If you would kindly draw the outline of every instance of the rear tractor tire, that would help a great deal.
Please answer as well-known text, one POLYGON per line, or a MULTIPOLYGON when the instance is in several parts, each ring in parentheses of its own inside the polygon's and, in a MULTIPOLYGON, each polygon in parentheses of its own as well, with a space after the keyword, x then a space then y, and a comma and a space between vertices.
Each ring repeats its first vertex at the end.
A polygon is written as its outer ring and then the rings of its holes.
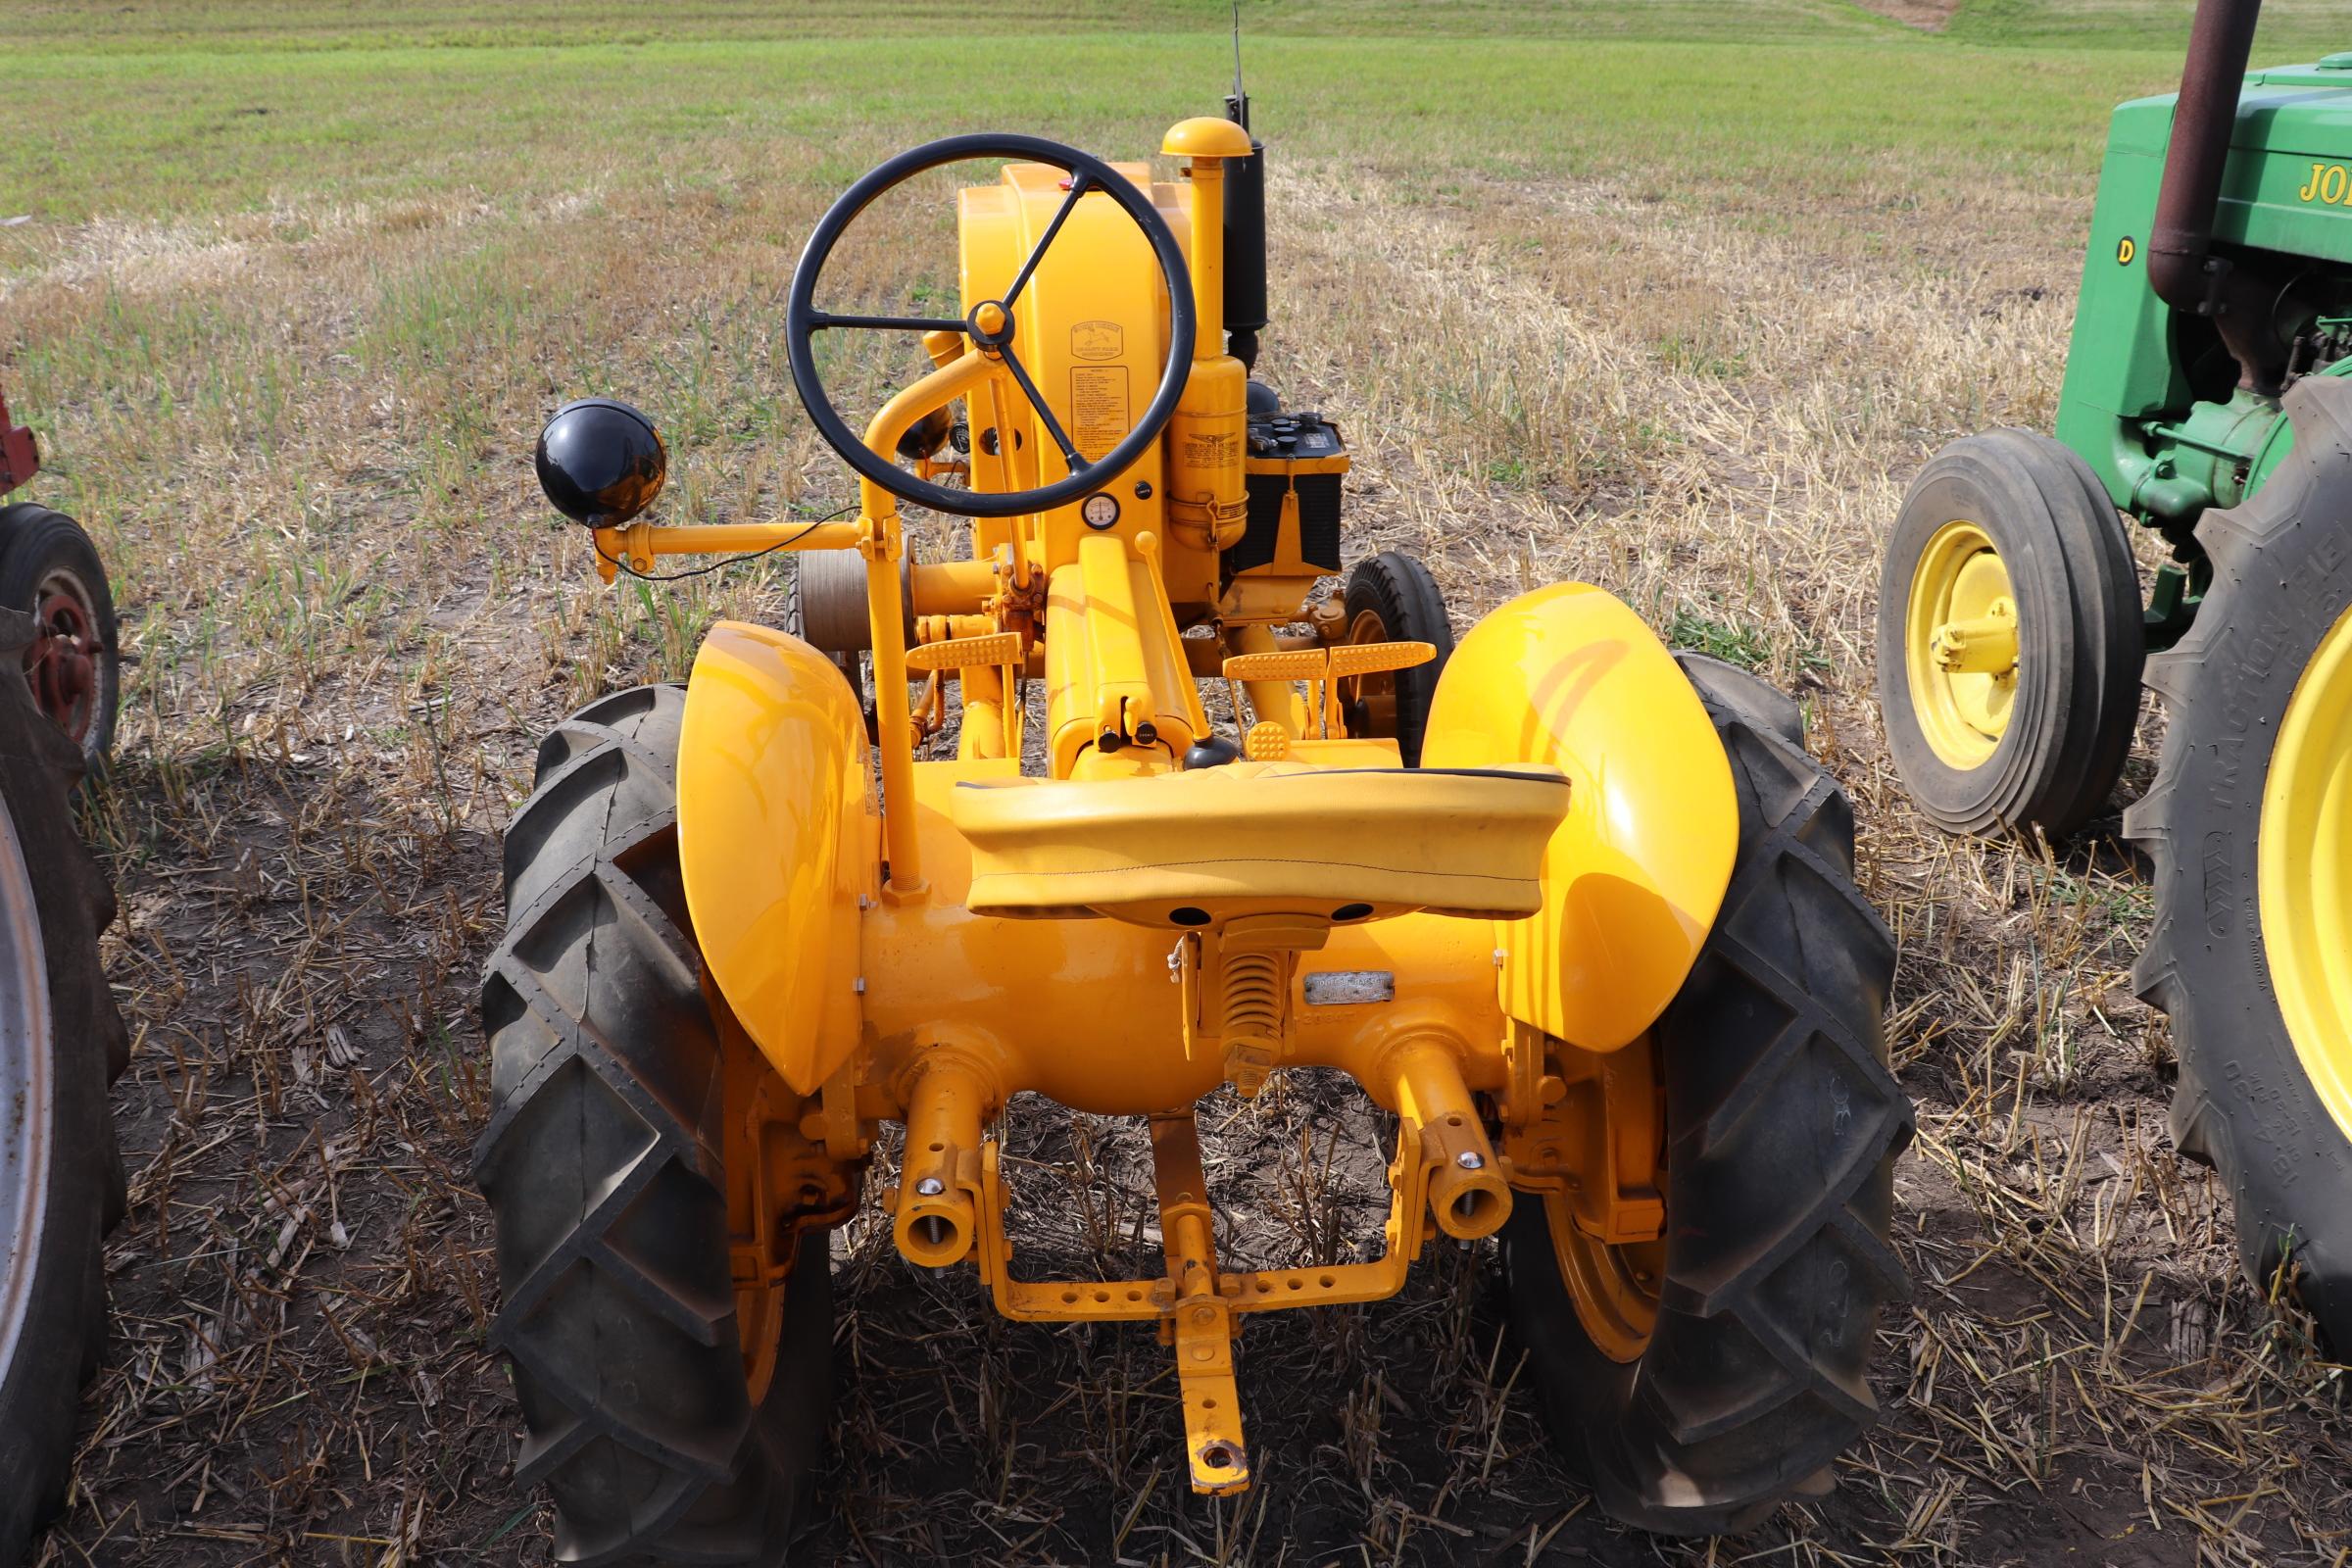
POLYGON ((1853 814, 1844 793, 1804 750, 1794 705, 1750 674, 1689 653, 1677 657, 1705 703, 1732 765, 1740 821, 1736 863, 1719 916, 1687 981, 1637 1051, 1648 1055, 1663 1105, 1664 1229, 1658 1242, 1606 1246, 1579 1230, 1563 1198, 1521 1195, 1501 1235, 1510 1315, 1548 1426, 1611 1516, 1642 1529, 1680 1536, 1749 1529, 1790 1495, 1820 1489, 1831 1465, 1879 1412, 1864 1373, 1882 1307, 1906 1298, 1907 1278, 1889 1244, 1892 1159, 1911 1136, 1912 1106, 1887 1066, 1881 1021, 1895 960, 1892 938, 1853 885, 1853 814))
POLYGON ((832 1295, 824 1237, 804 1240, 780 1300, 745 1319, 731 1279, 719 1032, 700 983, 700 959, 684 905, 676 845, 675 760, 685 694, 671 685, 613 694, 579 710, 542 743, 534 791, 515 815, 505 844, 509 927, 485 973, 481 1015, 493 1055, 492 1113, 477 1152, 476 1177, 493 1208, 504 1300, 492 1341, 510 1356, 527 1432, 515 1468, 520 1487, 546 1486, 556 1505, 556 1557, 566 1562, 776 1563, 784 1559, 823 1447, 831 1399, 832 1295))
POLYGON ((1437 651, 1433 662, 1398 671, 1351 678, 1342 688, 1342 701, 1349 734, 1396 738, 1404 766, 1419 766, 1430 708, 1439 679, 1454 644, 1442 593, 1424 564, 1398 552, 1384 552, 1357 563, 1348 577, 1343 600, 1347 625, 1341 640, 1349 643, 1415 641, 1431 643, 1437 651))
POLYGON ((2281 1282, 2317 1319, 2323 1339, 2339 1360, 2352 1351, 2352 383, 2310 376, 2284 399, 2294 442, 2288 458, 2248 503, 2203 517, 2196 533, 2214 566, 2213 583, 2186 638, 2150 662, 2148 675, 2170 715, 2155 785, 2128 815, 2126 828, 2155 862, 2156 921, 2133 977, 2141 996, 2171 1015, 2180 1066, 2171 1126, 2180 1152, 2215 1166, 2232 1195, 2241 1262, 2259 1290, 2281 1282))
POLYGON ((1922 813, 1950 833, 1979 834, 2004 829, 2061 840, 2102 810, 2121 775, 2136 722, 2144 631, 2136 570, 2123 521, 2099 481, 2074 452, 2044 435, 2012 429, 1962 438, 1932 458, 1909 488, 1883 564, 1876 637, 1877 685, 1889 750, 1905 788, 1922 813))
MULTIPOLYGON (((106 1090, 127 1060, 128 1040, 99 962, 98 935, 114 918, 114 898, 77 835, 68 798, 83 759, 36 706, 24 682, 0 681, 0 1568, 31 1561, 31 1534, 62 1505, 73 1456, 80 1387, 96 1370, 107 1315, 101 1240, 123 1213, 123 1186, 106 1090)), ((0 657, 16 660, 38 633, 27 616, 0 608, 0 657)))

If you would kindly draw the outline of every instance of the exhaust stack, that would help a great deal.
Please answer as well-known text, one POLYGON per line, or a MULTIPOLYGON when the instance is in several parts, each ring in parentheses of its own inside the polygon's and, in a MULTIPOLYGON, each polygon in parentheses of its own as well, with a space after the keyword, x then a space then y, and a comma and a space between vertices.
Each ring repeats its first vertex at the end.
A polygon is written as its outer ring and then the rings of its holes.
POLYGON ((2149 282, 2158 296, 2178 309, 2209 315, 2219 276, 2228 270, 2228 262, 2211 257, 2210 250, 2220 189, 2260 7, 2259 0, 2202 0, 2195 12, 2148 249, 2149 282))
MULTIPOLYGON (((1253 372, 1259 334, 1268 322, 1264 143, 1251 135, 1250 156, 1226 162, 1223 215, 1225 270, 1223 287, 1224 322, 1228 335, 1228 352, 1253 372)), ((1233 32, 1234 85, 1226 100, 1226 118, 1247 132, 1250 128, 1250 101, 1242 83, 1239 3, 1235 0, 1233 32)))
POLYGON ((2201 0, 2194 16, 2162 180, 2147 247, 2148 279, 2155 294, 2178 311, 2211 318, 2240 368, 2242 384, 2258 392, 2277 393, 2282 379, 2287 347, 2273 326, 2279 292, 2276 280, 2267 283, 2211 250, 2218 204, 2260 8, 2260 0, 2201 0))

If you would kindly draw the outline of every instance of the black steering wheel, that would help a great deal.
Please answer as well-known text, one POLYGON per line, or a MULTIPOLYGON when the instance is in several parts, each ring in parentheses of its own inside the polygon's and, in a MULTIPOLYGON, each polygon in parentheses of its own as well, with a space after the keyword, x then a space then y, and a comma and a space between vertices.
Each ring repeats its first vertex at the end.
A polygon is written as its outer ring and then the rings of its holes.
POLYGON ((812 231, 793 277, 785 327, 790 369, 803 404, 823 439, 857 471, 900 498, 942 513, 982 517, 1002 517, 1039 512, 1078 501, 1138 460, 1173 415, 1189 372, 1197 330, 1188 267, 1175 238, 1147 192, 1088 153, 1046 139, 1009 133, 979 133, 938 139, 895 156, 861 177, 832 205, 812 231), (910 474, 868 447, 836 411, 815 369, 813 334, 835 328, 958 332, 1010 373, 1070 468, 1066 476, 1031 490, 998 493, 949 488, 910 474), (1109 452, 1097 456, 1078 452, 1016 352, 1013 306, 1080 198, 1099 191, 1116 202, 1150 241, 1168 291, 1170 325, 1166 370, 1143 416, 1109 452), (990 158, 1042 164, 1065 171, 1067 195, 1001 299, 974 302, 968 317, 958 318, 833 314, 813 304, 823 268, 848 225, 884 193, 924 172, 954 162, 990 158))

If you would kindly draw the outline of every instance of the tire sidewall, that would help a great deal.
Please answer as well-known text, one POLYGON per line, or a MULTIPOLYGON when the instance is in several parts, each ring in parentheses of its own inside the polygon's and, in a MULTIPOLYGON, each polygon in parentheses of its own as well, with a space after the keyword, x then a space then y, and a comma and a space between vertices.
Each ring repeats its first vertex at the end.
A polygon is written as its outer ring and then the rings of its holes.
POLYGON ((1920 474, 1908 492, 1885 559, 1877 629, 1877 680, 1888 744, 1914 799, 1938 822, 1977 832, 1993 825, 1995 813, 2012 805, 2033 758, 2034 736, 2043 731, 2074 677, 2073 640, 2056 634, 2075 620, 2074 607, 2050 589, 2067 581, 2063 565, 2052 559, 2057 541, 2048 502, 2023 467, 1978 437, 1945 448, 1920 474), (1933 536, 1955 519, 1982 527, 2004 562, 2019 608, 2019 678, 2008 722, 1991 755, 1975 768, 1955 768, 1935 750, 1918 722, 1909 686, 1908 614, 1914 579, 1933 536))
POLYGON ((2218 568, 2230 578, 2224 620, 2209 593, 2193 656, 2207 673, 2191 699, 2172 706, 2167 747, 2186 763, 2167 801, 2173 855, 2169 885, 2159 888, 2180 993, 2170 998, 2185 1081, 2209 1097, 2217 1113, 2199 1133, 2234 1189, 2241 1260, 2258 1287, 2266 1287, 2291 1235, 2306 1266, 2305 1298, 2335 1344, 2352 1340, 2352 1146, 2309 1080, 2281 1011, 2263 932, 2259 859, 2264 800, 2280 722, 2322 638, 2352 606, 2352 528, 2285 527, 2261 543, 2257 569, 2218 568))
POLYGON ((2098 479, 2070 448, 2036 432, 2004 429, 1954 441, 1924 467, 1907 494, 1884 562, 1876 632, 1876 682, 1888 747, 1898 772, 1922 813, 1950 832, 1977 833, 2006 827, 2063 838, 2103 808, 2120 778, 2136 723, 2145 637, 2137 570, 2124 523, 2098 479), (1975 767, 1957 768, 1938 756, 1919 725, 1910 691, 1908 619, 1913 582, 1934 534, 1957 519, 1982 527, 2001 557, 2018 609, 2019 673, 2011 714, 1990 755, 1975 767))
POLYGON ((1619 1362, 1602 1351, 1586 1331, 1562 1275, 1542 1196, 1519 1191, 1498 1239, 1506 1289, 1546 1428, 1564 1448, 1563 1459, 1582 1474, 1595 1477, 1607 1459, 1591 1441, 1593 1429, 1622 1426, 1630 1412, 1641 1361, 1619 1362))
POLYGON ((77 580, 88 600, 98 637, 105 651, 98 661, 90 729, 80 743, 86 769, 97 770, 111 754, 120 703, 120 638, 111 586, 93 542, 71 516, 31 503, 0 508, 0 605, 32 614, 39 586, 54 570, 67 570, 77 580))
POLYGON ((1388 640, 1428 642, 1437 652, 1429 662, 1393 673, 1399 755, 1405 766, 1418 766, 1430 709, 1438 684, 1454 644, 1441 590, 1419 560, 1396 552, 1384 552, 1359 562, 1348 573, 1342 604, 1349 625, 1365 612, 1378 615, 1388 640))
MULTIPOLYGON (((113 910, 74 827, 66 793, 76 766, 75 749, 34 706, 23 681, 0 682, 0 805, 11 816, 38 910, 46 972, 53 1112, 41 1244, 15 1352, 0 1374, 0 1563, 13 1563, 30 1531, 58 1504, 72 1455, 86 1345, 104 1327, 104 1288, 100 1262, 112 1140, 106 1093, 109 1041, 121 1029, 97 958, 97 933, 113 910)), ((0 610, 0 655, 14 662, 30 636, 29 617, 0 610)))

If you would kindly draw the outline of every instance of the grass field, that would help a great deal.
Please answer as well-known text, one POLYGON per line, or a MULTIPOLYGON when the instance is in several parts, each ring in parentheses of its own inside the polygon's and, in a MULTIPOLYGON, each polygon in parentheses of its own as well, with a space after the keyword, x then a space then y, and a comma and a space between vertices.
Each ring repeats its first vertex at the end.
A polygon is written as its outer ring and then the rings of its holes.
MULTIPOLYGON (((1473 1252, 1437 1254, 1398 1302, 1268 1319, 1242 1347, 1260 1487, 1227 1504, 1184 1493, 1161 1351, 1149 1335, 1006 1325, 965 1275, 916 1279, 868 1221, 838 1238, 845 1395, 816 1562, 2343 1564, 2352 1550, 2344 1378, 2235 1274, 2225 1195, 2165 1139, 2170 1041, 2127 983, 2150 896, 2115 822, 2061 858, 1941 840, 1902 805, 1867 695, 1878 542, 1925 454, 1965 430, 2050 422, 2107 107, 2175 77, 2188 6, 2152 0, 1981 0, 1880 14, 1828 0, 1398 4, 1247 5, 1249 82, 1275 160, 1273 382, 1344 422, 1356 451, 1349 550, 1413 549, 1433 563, 1460 626, 1531 582, 1577 575, 1614 587, 1677 641, 1756 664, 1805 697, 1815 746, 1855 792, 1867 888, 1904 943, 1890 1036, 1921 1132, 1897 1172, 1897 1230, 1917 1295, 1886 1324, 1877 1379, 1886 1422, 1839 1467, 1839 1489, 1737 1542, 1668 1544, 1615 1530, 1547 1454, 1473 1252)), ((569 5, 153 4, 105 12, 20 0, 0 12, 12 115, 0 146, 0 376, 50 464, 29 495, 81 516, 111 561, 133 654, 118 766, 89 807, 124 900, 110 956, 138 1043, 119 1095, 133 1204, 109 1257, 119 1329, 90 1401, 74 1500, 42 1561, 65 1564, 542 1562, 545 1521, 507 1482, 516 1414, 483 1338, 496 1291, 486 1216, 466 1173, 486 1085, 471 988, 500 917, 497 839, 544 728, 589 695, 682 670, 711 616, 778 612, 772 562, 666 589, 605 590, 531 485, 530 438, 558 401, 610 390, 653 411, 673 444, 669 521, 832 510, 848 490, 794 400, 775 338, 798 243, 838 188, 900 146, 957 128, 1015 128, 1139 157, 1173 118, 1214 109, 1230 71, 1223 7, 1192 0, 974 14, 923 0, 889 8, 569 5)), ((1369 1138, 1362 1109, 1308 1084, 1227 1116, 1212 1143, 1234 1232, 1272 1256, 1367 1212, 1366 1165, 1300 1152, 1369 1138)), ((1137 1131, 1026 1106, 1006 1133, 1047 1219, 1023 1246, 1090 1267, 1145 1188, 1137 1131)), ((909 207, 858 263, 877 301, 949 275, 948 215, 909 207)), ((2257 51, 2272 60, 2352 46, 2352 7, 2276 4, 2257 51)), ((2125 795, 2153 770, 2152 708, 2125 795)))

